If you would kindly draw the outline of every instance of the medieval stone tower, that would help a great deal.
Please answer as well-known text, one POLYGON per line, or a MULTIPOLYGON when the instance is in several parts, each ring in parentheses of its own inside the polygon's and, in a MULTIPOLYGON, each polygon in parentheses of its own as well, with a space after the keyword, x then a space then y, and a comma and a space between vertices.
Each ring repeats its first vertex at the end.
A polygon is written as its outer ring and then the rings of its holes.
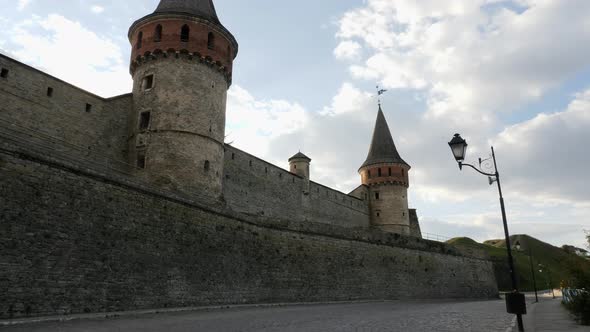
POLYGON ((130 27, 128 35, 133 49, 130 70, 134 82, 133 91, 133 109, 129 125, 129 153, 131 162, 137 166, 139 175, 153 183, 166 188, 218 197, 222 194, 222 177, 223 173, 226 100, 227 91, 231 83, 233 61, 238 51, 238 45, 234 37, 219 21, 212 0, 161 0, 155 12, 138 20, 130 27))
POLYGON ((409 186, 409 177, 408 172, 411 168, 400 156, 396 148, 386 120, 380 105, 368 157, 359 170, 361 177, 362 184, 368 187, 369 210, 371 214, 370 221, 372 225, 384 231, 406 235, 410 235, 410 224, 408 206, 407 190, 409 186))

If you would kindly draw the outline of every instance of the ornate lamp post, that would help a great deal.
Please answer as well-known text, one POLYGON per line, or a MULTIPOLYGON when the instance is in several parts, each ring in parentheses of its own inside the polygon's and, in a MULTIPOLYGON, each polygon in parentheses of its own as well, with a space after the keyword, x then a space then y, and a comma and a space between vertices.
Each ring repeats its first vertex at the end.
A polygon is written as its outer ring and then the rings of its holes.
MULTIPOLYGON (((491 186, 496 181, 498 189, 503 222, 509 267, 513 291, 506 294, 507 311, 517 316, 518 327, 519 331, 524 331, 522 315, 526 313, 526 306, 524 294, 519 293, 512 253, 506 215, 504 201, 500 181, 500 177, 497 166, 494 148, 491 147, 492 158, 494 167, 494 173, 488 173, 481 170, 470 164, 464 163, 466 153, 468 144, 459 134, 455 134, 449 144, 454 157, 458 163, 460 170, 465 166, 470 167, 479 173, 488 177, 491 186)), ((481 168, 482 160, 480 157, 479 162, 481 168)))
POLYGON ((549 279, 548 282, 552 292, 552 298, 555 299, 554 289, 552 281, 551 272, 549 268, 540 263, 538 264, 539 272, 539 273, 543 273, 543 269, 546 269, 548 276, 549 279))
MULTIPOLYGON (((532 277, 535 295, 535 302, 538 302, 538 295, 536 281, 535 273, 534 268, 532 250, 531 248, 530 245, 528 250, 529 252, 529 259, 532 277)), ((517 242, 515 248, 520 251, 521 250, 521 246, 519 242, 517 242)))

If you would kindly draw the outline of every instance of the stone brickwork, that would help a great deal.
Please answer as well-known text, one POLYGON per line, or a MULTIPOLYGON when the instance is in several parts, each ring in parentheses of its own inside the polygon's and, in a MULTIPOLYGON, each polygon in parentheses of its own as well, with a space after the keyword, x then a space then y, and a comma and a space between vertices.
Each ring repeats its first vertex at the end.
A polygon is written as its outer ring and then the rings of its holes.
POLYGON ((392 184, 381 184, 379 185, 373 185, 369 187, 369 199, 370 209, 372 213, 370 219, 373 226, 385 231, 406 235, 410 235, 410 225, 408 204, 406 187, 392 184))
POLYGON ((132 96, 129 94, 107 99, 97 96, 19 62, 0 54, 0 67, 8 71, 6 78, 0 78, 0 127, 20 131, 29 131, 30 139, 45 143, 49 149, 69 150, 71 154, 101 162, 108 160, 114 161, 113 165, 127 162, 127 118, 133 104, 132 96), (68 144, 52 144, 52 137, 68 144))
POLYGON ((42 154, 35 155, 2 142, 0 146, 0 304, 0 318, 34 315, 44 315, 217 304, 372 299, 429 298, 486 298, 498 295, 491 262, 464 256, 446 244, 378 232, 353 231, 326 225, 324 230, 312 222, 278 226, 273 223, 238 216, 213 205, 201 206, 179 198, 143 188, 126 179, 54 160, 42 154))
POLYGON ((217 69, 188 56, 177 56, 161 57, 144 63, 134 71, 134 112, 130 120, 130 162, 136 163, 140 152, 145 160, 145 169, 137 172, 138 176, 147 179, 164 188, 189 192, 199 192, 215 197, 221 196, 222 184, 226 105, 227 82, 217 69), (141 119, 144 114, 149 114, 149 121, 144 122, 142 128, 141 119), (146 80, 149 75, 149 89, 146 80))
POLYGON ((225 160, 224 197, 228 205, 236 211, 252 215, 265 216, 280 219, 325 223, 345 227, 369 227, 368 206, 366 202, 357 198, 313 182, 255 157, 234 147, 226 145, 225 160))
POLYGON ((233 61, 237 53, 238 46, 233 36, 224 28, 200 18, 183 15, 161 14, 156 17, 147 17, 135 23, 131 28, 129 38, 132 46, 131 67, 133 72, 137 64, 137 60, 146 54, 152 54, 169 50, 180 51, 184 50, 200 58, 208 58, 222 67, 231 81, 233 61), (188 38, 185 42, 181 40, 181 30, 185 24, 189 29, 188 38), (155 39, 157 27, 161 27, 161 35, 159 40, 155 39), (142 43, 138 45, 139 32, 143 36, 142 43), (211 35, 214 41, 212 45, 208 45, 211 35))
POLYGON ((446 245, 382 231, 411 234, 407 198, 409 164, 398 167, 390 160, 376 162, 381 152, 396 149, 380 109, 376 132, 362 185, 348 195, 309 180, 309 163, 292 163, 293 174, 224 143, 226 96, 231 81, 232 63, 239 45, 218 20, 212 2, 162 1, 156 11, 134 23, 128 33, 133 49, 131 72, 134 80, 133 93, 105 100, 0 54, 0 288, 0 318, 219 304, 413 298, 484 298, 498 295, 491 263, 446 245), (191 29, 186 38, 182 26, 191 29), (380 147, 383 136, 389 145, 380 147), (378 175, 369 177, 369 168, 378 175), (161 25, 161 36, 155 35, 161 25))

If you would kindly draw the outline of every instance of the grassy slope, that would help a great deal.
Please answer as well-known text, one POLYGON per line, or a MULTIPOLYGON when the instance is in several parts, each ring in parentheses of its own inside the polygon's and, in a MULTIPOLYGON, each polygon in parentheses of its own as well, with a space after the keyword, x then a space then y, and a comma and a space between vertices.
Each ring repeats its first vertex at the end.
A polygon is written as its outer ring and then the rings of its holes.
MULTIPOLYGON (((568 267, 573 264, 579 265, 590 271, 590 261, 584 259, 572 254, 567 253, 562 249, 551 245, 526 235, 515 235, 510 237, 512 245, 519 241, 522 247, 521 251, 512 250, 519 282, 519 288, 524 291, 533 291, 533 285, 528 250, 529 246, 531 247, 535 269, 535 274, 538 289, 545 289, 549 288, 549 277, 545 268, 542 274, 538 272, 537 264, 540 263, 548 267, 550 271, 554 287, 559 287, 560 282, 571 278, 568 267)), ((482 249, 488 253, 494 263, 494 267, 500 290, 510 290, 511 286, 507 260, 507 254, 504 240, 492 240, 486 241, 482 244, 468 238, 455 238, 446 242, 453 245, 482 249)))

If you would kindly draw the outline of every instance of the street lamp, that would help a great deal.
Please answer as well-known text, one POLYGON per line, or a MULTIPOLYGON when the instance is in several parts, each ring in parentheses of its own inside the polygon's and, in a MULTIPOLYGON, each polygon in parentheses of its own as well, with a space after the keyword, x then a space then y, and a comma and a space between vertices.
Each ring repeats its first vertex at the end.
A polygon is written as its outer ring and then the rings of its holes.
MULTIPOLYGON (((481 170, 470 164, 464 163, 468 143, 459 134, 455 134, 449 143, 451 149, 454 157, 458 163, 460 170, 465 166, 470 167, 482 175, 488 176, 490 185, 496 182, 498 190, 504 229, 507 252, 508 260, 513 291, 506 294, 507 311, 517 316, 518 327, 519 331, 524 331, 522 315, 526 313, 526 305, 524 295, 518 292, 518 286, 515 271, 506 216, 504 201, 501 188, 500 177, 497 166, 494 148, 491 147, 492 158, 494 167, 494 173, 488 173, 481 170)), ((482 160, 480 157, 479 162, 481 168, 482 160)))
MULTIPOLYGON (((535 302, 538 302, 538 297, 536 281, 535 273, 534 268, 532 251, 531 246, 528 246, 529 255, 529 259, 531 271, 533 282, 534 289, 535 295, 535 302)), ((520 242, 517 241, 515 248, 520 251, 521 249, 521 247, 520 242)))
POLYGON ((551 272, 549 268, 540 263, 538 265, 540 274, 541 273, 543 273, 543 269, 546 269, 548 275, 549 281, 549 285, 551 289, 553 299, 555 299, 554 287, 553 286, 551 272))

